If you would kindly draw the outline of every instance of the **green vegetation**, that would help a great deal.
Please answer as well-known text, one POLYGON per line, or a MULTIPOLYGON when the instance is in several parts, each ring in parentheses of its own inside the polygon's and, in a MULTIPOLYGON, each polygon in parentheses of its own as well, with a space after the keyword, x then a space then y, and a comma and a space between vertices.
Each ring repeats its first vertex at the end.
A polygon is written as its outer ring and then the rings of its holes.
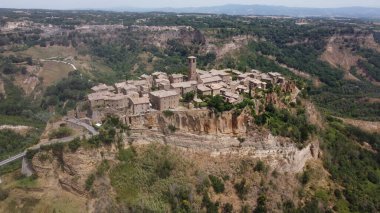
POLYGON ((262 172, 266 170, 266 167, 263 161, 259 160, 256 164, 254 168, 254 171, 258 172, 262 172))
POLYGON ((115 143, 119 146, 122 140, 121 133, 125 132, 129 130, 129 126, 126 125, 122 123, 118 117, 110 116, 109 116, 101 123, 103 123, 100 129, 99 130, 99 135, 93 137, 88 140, 88 143, 97 147, 101 145, 101 143, 108 145, 115 143))
POLYGON ((202 203, 202 207, 205 207, 206 208, 206 212, 209 213, 218 213, 218 211, 220 204, 218 201, 214 202, 210 199, 209 194, 206 192, 205 191, 203 196, 202 203))
POLYGON ((380 165, 378 153, 372 152, 361 147, 359 143, 368 142, 379 153, 380 135, 366 133, 356 128, 350 127, 345 125, 338 120, 329 117, 329 124, 328 126, 321 136, 324 142, 322 146, 326 156, 324 158, 324 164, 332 176, 332 179, 344 187, 343 194, 344 198, 348 201, 350 211, 355 212, 375 212, 380 210, 380 202, 378 194, 380 190, 379 177, 380 165))
POLYGON ((266 203, 266 196, 264 195, 260 195, 257 200, 257 205, 253 212, 256 213, 265 213, 267 212, 266 203))
POLYGON ((164 116, 167 117, 172 117, 174 114, 174 112, 170 110, 164 110, 163 113, 164 116))
POLYGON ((183 102, 188 103, 192 102, 195 96, 195 93, 194 92, 190 92, 183 95, 183 102))
POLYGON ((177 130, 177 129, 173 124, 169 124, 168 127, 169 131, 172 133, 176 132, 177 130))
POLYGON ((94 174, 90 174, 88 178, 86 179, 85 184, 85 189, 88 191, 90 191, 92 187, 95 180, 95 176, 94 174))
POLYGON ((35 144, 38 143, 39 136, 40 132, 34 131, 29 131, 27 134, 23 135, 13 132, 15 131, 7 130, 0 130, 0 160, 8 158, 8 157, 21 152, 30 146, 35 144))
POLYGON ((209 96, 205 98, 205 102, 207 103, 208 108, 216 112, 221 112, 228 111, 233 109, 233 105, 229 103, 226 102, 222 96, 218 95, 210 97, 211 96, 209 96))
POLYGON ((167 212, 171 210, 177 212, 187 212, 192 211, 194 204, 192 198, 193 191, 189 184, 189 180, 186 174, 187 163, 184 161, 167 147, 163 147, 155 145, 151 145, 145 149, 140 151, 136 151, 132 148, 125 150, 120 150, 119 159, 123 162, 110 170, 111 183, 116 191, 118 200, 126 207, 140 211, 167 212))
POLYGON ((209 180, 210 178, 211 185, 213 188, 215 192, 215 193, 220 194, 218 193, 223 193, 225 189, 225 187, 222 179, 213 175, 209 175, 209 180))
POLYGON ((80 142, 81 144, 80 138, 75 138, 75 139, 69 142, 68 145, 69 149, 73 152, 76 152, 81 145, 80 142))
POLYGON ((298 109, 295 115, 290 112, 286 109, 277 109, 272 105, 268 105, 265 112, 263 114, 256 116, 255 120, 256 124, 260 125, 264 125, 269 128, 274 135, 279 135, 290 138, 301 145, 308 140, 310 136, 314 131, 315 127, 309 124, 304 113, 304 109, 298 109))
POLYGON ((243 178, 240 183, 235 183, 234 187, 238 196, 241 200, 244 200, 249 191, 249 187, 246 182, 246 180, 247 179, 243 178))
POLYGON ((41 103, 42 108, 46 109, 50 106, 55 106, 57 111, 65 114, 68 110, 73 109, 76 105, 78 101, 83 101, 86 97, 87 91, 91 88, 92 84, 89 79, 84 76, 78 71, 70 72, 68 78, 62 80, 55 85, 48 87, 46 91, 43 99, 41 103))
POLYGON ((49 139, 59 139, 67 137, 72 135, 73 134, 73 130, 67 127, 63 126, 64 127, 60 127, 57 129, 52 130, 49 135, 49 139))
POLYGON ((9 191, 4 189, 0 188, 0 201, 2 201, 6 199, 9 195, 9 191))

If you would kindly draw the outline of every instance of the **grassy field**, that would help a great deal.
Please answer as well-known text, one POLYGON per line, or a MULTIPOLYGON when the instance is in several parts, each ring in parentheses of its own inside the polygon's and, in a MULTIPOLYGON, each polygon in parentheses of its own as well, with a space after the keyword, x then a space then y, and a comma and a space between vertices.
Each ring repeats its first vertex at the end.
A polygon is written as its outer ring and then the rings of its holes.
POLYGON ((69 65, 61 63, 53 62, 44 62, 43 65, 42 69, 39 74, 39 76, 43 78, 43 83, 45 86, 49 86, 54 84, 61 80, 62 79, 67 77, 69 72, 73 71, 73 68, 69 65))
POLYGON ((35 59, 44 59, 52 57, 73 57, 78 55, 78 54, 75 48, 71 47, 56 46, 42 47, 36 46, 28 49, 24 51, 20 52, 20 55, 26 56, 30 56, 35 59))

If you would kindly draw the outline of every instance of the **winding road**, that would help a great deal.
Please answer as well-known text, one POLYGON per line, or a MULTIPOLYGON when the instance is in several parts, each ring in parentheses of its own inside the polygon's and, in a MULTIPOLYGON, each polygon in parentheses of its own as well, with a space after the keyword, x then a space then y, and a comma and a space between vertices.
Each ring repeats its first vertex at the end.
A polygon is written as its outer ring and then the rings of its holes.
MULTIPOLYGON (((99 134, 99 132, 97 131, 91 126, 77 119, 75 119, 71 118, 66 120, 67 122, 80 126, 84 128, 89 132, 90 132, 90 135, 86 135, 86 137, 90 136, 94 136, 99 134)), ((32 147, 28 148, 29 149, 39 149, 42 147, 40 146, 45 146, 54 144, 63 143, 67 143, 79 136, 70 136, 68 137, 67 137, 59 139, 55 139, 43 144, 38 144, 32 147)), ((3 166, 20 159, 24 157, 26 155, 27 151, 25 150, 24 152, 20 153, 9 158, 0 162, 0 167, 3 166)))

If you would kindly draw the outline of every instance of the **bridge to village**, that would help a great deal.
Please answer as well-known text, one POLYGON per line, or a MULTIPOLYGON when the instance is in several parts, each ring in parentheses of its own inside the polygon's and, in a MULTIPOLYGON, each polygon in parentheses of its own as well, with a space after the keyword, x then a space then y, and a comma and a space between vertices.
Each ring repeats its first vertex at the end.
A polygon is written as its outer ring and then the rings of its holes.
MULTIPOLYGON (((42 144, 38 144, 32 147, 31 147, 24 151, 0 162, 0 167, 7 165, 11 163, 20 159, 22 159, 22 173, 29 176, 33 173, 26 158, 25 157, 27 153, 27 150, 38 150, 43 146, 47 146, 55 144, 63 143, 67 143, 73 140, 79 136, 70 136, 64 138, 51 140, 48 142, 42 144)), ((91 134, 82 134, 81 136, 85 135, 88 136, 94 136, 99 134, 97 130, 90 125, 79 120, 77 119, 71 118, 66 120, 67 123, 74 126, 81 128, 83 128, 91 134)))

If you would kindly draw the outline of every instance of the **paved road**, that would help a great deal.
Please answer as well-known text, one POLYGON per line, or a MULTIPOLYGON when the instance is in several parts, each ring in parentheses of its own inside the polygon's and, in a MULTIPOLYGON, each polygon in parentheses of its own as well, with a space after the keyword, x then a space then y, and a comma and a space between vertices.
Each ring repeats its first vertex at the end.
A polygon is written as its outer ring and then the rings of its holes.
POLYGON ((88 123, 81 122, 80 120, 73 118, 69 118, 71 119, 67 119, 67 123, 68 122, 81 126, 91 133, 93 135, 97 135, 99 134, 97 130, 95 130, 95 128, 90 125, 86 124, 88 123))
MULTIPOLYGON (((54 144, 63 143, 67 143, 79 136, 70 136, 68 137, 67 137, 59 139, 54 139, 46 143, 40 144, 38 144, 34 146, 29 148, 30 149, 39 149, 42 147, 40 146, 45 146, 54 144)), ((84 123, 77 119, 68 119, 67 121, 74 124, 81 126, 88 130, 91 134, 92 135, 85 134, 83 135, 86 135, 86 138, 99 134, 93 127, 85 123, 84 123)), ((26 155, 26 151, 23 152, 18 154, 0 162, 0 167, 8 164, 12 162, 22 158, 26 155)))
POLYGON ((26 151, 23 152, 18 154, 12 157, 0 162, 0 167, 12 162, 22 158, 26 155, 26 151))

